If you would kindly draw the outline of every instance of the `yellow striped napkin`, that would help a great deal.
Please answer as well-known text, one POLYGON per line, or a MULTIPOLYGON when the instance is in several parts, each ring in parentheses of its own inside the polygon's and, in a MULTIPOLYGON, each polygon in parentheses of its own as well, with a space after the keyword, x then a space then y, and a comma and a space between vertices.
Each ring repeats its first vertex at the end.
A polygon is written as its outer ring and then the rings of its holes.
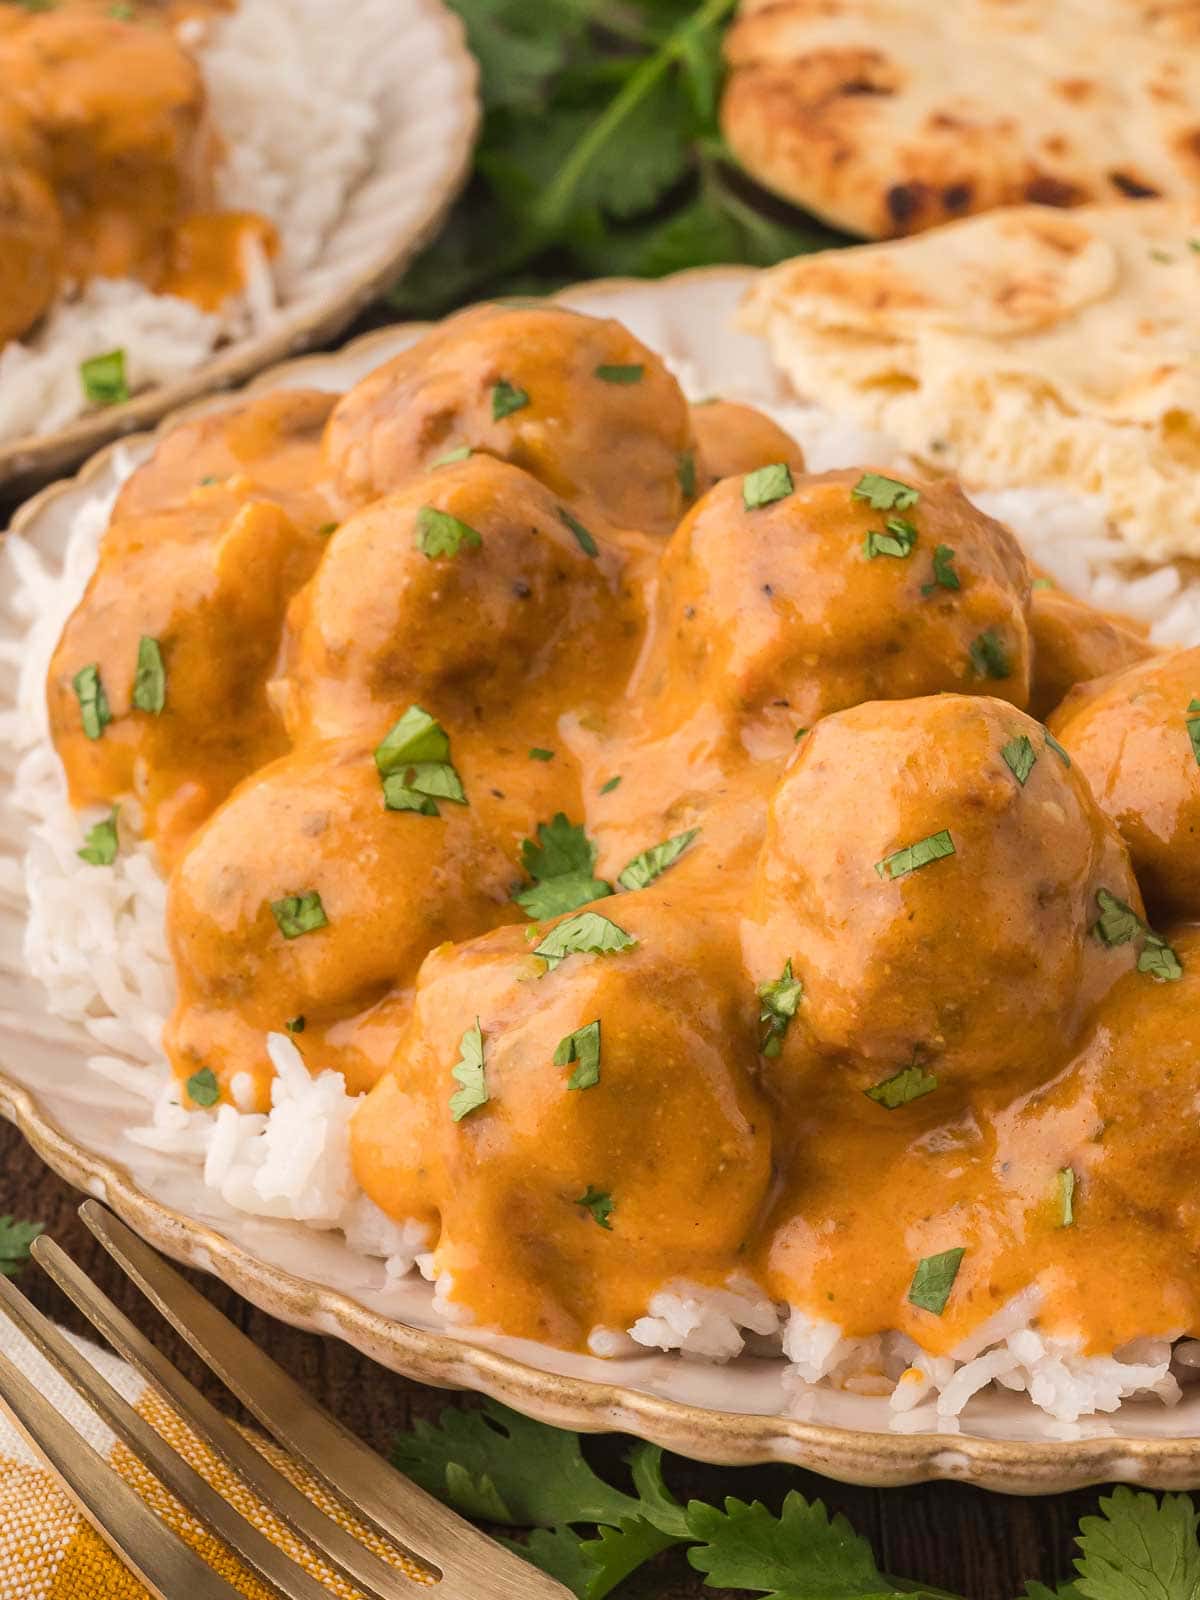
MULTIPOLYGON (((80 1515, 6 1417, 0 1414, 0 1596, 5 1600, 146 1600, 147 1589, 120 1564, 80 1515)), ((159 1485, 67 1385, 7 1323, 0 1324, 0 1347, 165 1521, 247 1600, 273 1600, 273 1593, 159 1485)), ((342 1600, 360 1600, 359 1591, 336 1575, 244 1488, 131 1368, 100 1348, 72 1336, 72 1342, 113 1385, 230 1504, 342 1600)), ((242 1429, 248 1439, 304 1493, 392 1565, 419 1582, 430 1578, 370 1531, 346 1516, 324 1489, 279 1448, 251 1430, 242 1429)))

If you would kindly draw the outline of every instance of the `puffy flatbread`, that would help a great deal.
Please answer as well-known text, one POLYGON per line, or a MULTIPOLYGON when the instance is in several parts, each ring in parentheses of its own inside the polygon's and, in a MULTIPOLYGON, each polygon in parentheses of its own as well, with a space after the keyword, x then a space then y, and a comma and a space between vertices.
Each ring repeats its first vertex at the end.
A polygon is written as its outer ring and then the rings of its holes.
POLYGON ((830 251, 796 259, 760 275, 743 306, 743 325, 768 337, 773 355, 800 394, 893 436, 911 455, 976 487, 1054 486, 1103 495, 1114 523, 1133 550, 1150 558, 1200 554, 1200 201, 1088 207, 1067 213, 1043 207, 1017 207, 964 221, 913 239, 830 251))
POLYGON ((1125 198, 1186 197, 1200 193, 1200 0, 745 0, 725 43, 730 72, 721 113, 726 138, 748 171, 762 183, 847 231, 872 238, 900 236, 998 206, 1029 202, 1067 206, 1125 198))

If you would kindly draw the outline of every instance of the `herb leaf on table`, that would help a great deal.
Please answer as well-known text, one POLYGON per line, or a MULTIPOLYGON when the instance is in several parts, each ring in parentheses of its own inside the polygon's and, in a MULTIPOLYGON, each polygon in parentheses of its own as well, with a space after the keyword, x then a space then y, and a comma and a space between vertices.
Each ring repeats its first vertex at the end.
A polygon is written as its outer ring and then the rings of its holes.
POLYGON ((11 1216, 0 1216, 0 1275, 11 1277, 16 1275, 29 1259, 30 1247, 35 1239, 44 1231, 44 1224, 18 1220, 11 1216))
POLYGON ((1086 1600, 1196 1600, 1200 1593, 1200 1544, 1197 1539, 1198 1514, 1189 1496, 1169 1493, 1160 1499, 1119 1486, 1110 1497, 1100 1500, 1100 1515, 1082 1518, 1077 1542, 1082 1553, 1075 1563, 1079 1575, 1073 1587, 1086 1600))

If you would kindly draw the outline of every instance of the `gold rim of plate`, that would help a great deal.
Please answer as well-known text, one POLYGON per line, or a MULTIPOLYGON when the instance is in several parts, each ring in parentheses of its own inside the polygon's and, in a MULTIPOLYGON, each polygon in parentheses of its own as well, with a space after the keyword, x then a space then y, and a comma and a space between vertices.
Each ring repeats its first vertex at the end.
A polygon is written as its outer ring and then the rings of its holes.
MULTIPOLYGON (((286 306, 275 329, 221 346, 186 378, 152 387, 121 404, 86 414, 50 433, 27 435, 0 443, 0 491, 20 493, 73 466, 107 444, 176 416, 182 407, 206 395, 242 384, 266 368, 332 339, 402 274, 403 269, 435 234, 467 178, 481 115, 478 63, 467 47, 465 30, 459 18, 439 0, 408 0, 419 20, 430 29, 434 47, 431 57, 452 74, 453 90, 443 102, 440 168, 414 217, 405 219, 401 230, 372 251, 352 279, 300 315, 288 314, 286 306)), ((361 181, 366 185, 383 172, 377 168, 361 181)))
MULTIPOLYGON (((178 1261, 211 1273, 261 1309, 293 1325, 337 1336, 384 1367, 437 1387, 476 1391, 551 1425, 586 1432, 623 1431, 687 1456, 729 1466, 774 1462, 796 1465, 841 1482, 892 1487, 934 1480, 960 1481, 1008 1494, 1056 1494, 1098 1483, 1123 1481, 1166 1490, 1200 1487, 1200 1437, 1100 1437, 1069 1442, 990 1439, 975 1435, 887 1434, 769 1414, 725 1411, 694 1405, 621 1385, 547 1372, 504 1353, 385 1317, 339 1291, 316 1285, 257 1257, 218 1231, 145 1193, 126 1165, 88 1152, 75 1143, 25 1089, 0 1072, 0 1115, 13 1122, 34 1150, 61 1178, 106 1202, 147 1241, 178 1261)), ((253 392, 351 355, 361 355, 428 324, 392 324, 353 341, 338 352, 305 356, 261 372, 248 388, 253 392)), ((12 532, 25 533, 57 498, 85 486, 104 470, 117 446, 110 445, 90 458, 74 477, 51 484, 22 506, 11 523, 12 532)), ((663 288, 633 279, 606 279, 561 291, 573 306, 592 295, 603 300, 618 291, 663 288)), ((711 267, 675 274, 667 284, 750 277, 743 268, 711 267)), ((156 434, 215 404, 212 395, 165 415, 156 434)))

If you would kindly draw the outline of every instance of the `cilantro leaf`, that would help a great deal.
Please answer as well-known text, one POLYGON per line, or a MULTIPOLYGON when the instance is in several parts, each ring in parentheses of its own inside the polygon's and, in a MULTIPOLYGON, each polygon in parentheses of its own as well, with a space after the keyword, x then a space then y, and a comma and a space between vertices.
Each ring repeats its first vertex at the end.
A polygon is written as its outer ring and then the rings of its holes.
POLYGON ((599 1569, 589 1553, 590 1546, 566 1525, 551 1529, 535 1528, 524 1542, 500 1537, 498 1543, 559 1581, 580 1600, 597 1600, 608 1592, 611 1585, 601 1586, 599 1569))
POLYGON ((642 852, 627 864, 618 876, 617 882, 624 890, 631 891, 646 887, 671 866, 682 854, 699 833, 699 828, 692 828, 652 847, 642 852))
POLYGON ((487 1088, 484 1053, 484 1037, 477 1017, 474 1027, 464 1031, 460 1043, 460 1059, 451 1070, 451 1076, 462 1086, 451 1095, 449 1104, 453 1120, 459 1122, 470 1113, 488 1102, 490 1096, 487 1088))
POLYGON ((586 11, 569 0, 542 0, 534 14, 524 0, 455 0, 454 8, 466 24, 470 47, 480 65, 483 100, 488 109, 505 108, 537 112, 544 106, 551 76, 565 63, 568 47, 585 25, 586 11))
POLYGON ((1101 942, 1110 947, 1120 946, 1134 939, 1143 928, 1142 919, 1125 903, 1106 889, 1102 888, 1097 891, 1096 898, 1101 913, 1091 930, 1101 942))
POLYGON ((977 676, 1000 680, 1010 678, 1012 671, 1010 659, 1003 641, 995 629, 989 628, 977 636, 969 646, 969 656, 977 676))
POLYGON ((483 541, 477 530, 449 513, 426 504, 418 509, 416 521, 415 542, 418 549, 430 560, 442 557, 455 558, 464 546, 471 549, 481 548, 483 541))
POLYGON ((933 578, 931 582, 923 585, 921 591, 924 596, 932 595, 938 587, 956 591, 961 588, 960 578, 953 565, 954 549, 944 544, 938 544, 933 553, 933 578))
POLYGON ((1075 1587, 1085 1600, 1193 1600, 1200 1591, 1200 1544, 1197 1540, 1197 1512, 1189 1496, 1168 1493, 1157 1501, 1152 1495, 1121 1486, 1100 1503, 1100 1515, 1082 1518, 1077 1542, 1082 1555, 1074 1562, 1079 1575, 1075 1587))
POLYGON ((101 406, 109 406, 127 401, 131 396, 127 378, 125 352, 122 348, 84 360, 79 367, 80 380, 85 397, 90 404, 101 406))
POLYGON ((510 383, 506 380, 500 380, 492 386, 491 396, 493 420, 499 421, 529 406, 530 397, 527 391, 510 383))
POLYGON ((888 1078, 877 1083, 863 1091, 867 1097, 889 1110, 893 1110, 935 1091, 939 1085, 939 1079, 914 1061, 888 1078))
POLYGON ((1020 734, 1009 740, 1001 749, 1001 756, 1020 786, 1024 787, 1039 757, 1031 741, 1026 734, 1020 734))
POLYGON ((44 1224, 27 1221, 20 1221, 10 1215, 0 1216, 0 1276, 13 1277, 18 1273, 29 1258, 30 1245, 44 1230, 44 1224))
POLYGON ((584 524, 565 508, 560 506, 556 509, 559 518, 572 534, 580 548, 591 558, 596 558, 600 551, 594 537, 584 524))
POLYGON ((1175 950, 1153 931, 1148 931, 1137 964, 1137 971, 1148 974, 1160 982, 1177 981, 1182 978, 1183 968, 1175 950))
POLYGON ((536 922, 566 913, 612 894, 611 885, 586 873, 568 873, 533 884, 515 892, 513 898, 531 920, 536 922))
POLYGON ((328 922, 319 891, 311 890, 284 897, 269 904, 280 933, 289 941, 326 926, 328 922))
POLYGON ((576 1030, 559 1041, 553 1056, 553 1065, 561 1067, 578 1063, 567 1084, 568 1090, 582 1090, 593 1087, 600 1082, 601 1070, 601 1023, 597 1019, 576 1030))
POLYGON ((593 375, 605 382, 616 385, 631 385, 640 382, 644 375, 644 364, 600 364, 595 367, 593 375))
POLYGON ((589 1183, 584 1194, 576 1199, 573 1203, 589 1212, 593 1221, 606 1231, 612 1231, 611 1217, 615 1208, 615 1204, 610 1193, 595 1188, 589 1183))
POLYGON ((81 721, 84 734, 90 740, 100 740, 104 729, 112 720, 109 704, 97 664, 92 663, 83 667, 74 675, 72 683, 80 708, 81 721))
POLYGON ((865 501, 873 510, 908 510, 916 504, 921 496, 918 490, 900 481, 875 472, 865 472, 851 490, 852 498, 865 501))
POLYGON ((166 674, 160 644, 154 637, 142 636, 139 641, 132 697, 132 706, 155 715, 160 715, 165 706, 166 690, 166 674))
POLYGON ((1074 1199, 1076 1187, 1076 1176, 1072 1167, 1066 1167, 1057 1172, 1057 1195, 1059 1207, 1059 1226, 1064 1227, 1072 1226, 1074 1222, 1074 1199))
POLYGON ((911 1304, 939 1316, 943 1313, 966 1251, 964 1247, 955 1247, 921 1260, 917 1265, 907 1296, 911 1304))
POLYGON ((767 465, 746 474, 743 480, 743 506, 748 510, 763 508, 789 496, 794 492, 794 485, 788 465, 782 462, 767 465))
POLYGON ((1186 727, 1194 759, 1200 766, 1200 699, 1194 698, 1190 701, 1185 713, 1186 727))
POLYGON ((512 899, 535 921, 559 915, 612 893, 611 885, 593 875, 596 847, 588 837, 583 824, 571 824, 565 814, 559 811, 549 823, 538 823, 537 842, 527 838, 522 844, 522 864, 535 883, 515 892, 512 899))
POLYGON ((894 880, 908 875, 939 860, 957 854, 949 830, 942 830, 937 833, 902 847, 875 863, 875 870, 881 878, 894 880))
POLYGON ((600 1600, 632 1573, 662 1551, 681 1542, 686 1535, 675 1535, 664 1532, 642 1517, 622 1518, 616 1527, 602 1525, 597 1528, 597 1539, 581 1542, 577 1548, 592 1570, 583 1592, 584 1600, 600 1600))
POLYGON ((119 852, 119 840, 118 829, 119 807, 114 805, 108 817, 93 825, 86 834, 84 846, 77 850, 76 855, 88 864, 105 866, 113 864, 119 852))
POLYGON ((414 703, 396 722, 374 752, 375 763, 381 776, 386 776, 403 765, 418 762, 445 762, 449 760, 450 748, 449 739, 439 722, 414 703))
POLYGON ((866 1600, 899 1592, 880 1574, 869 1546, 840 1514, 830 1518, 822 1502, 805 1500, 797 1491, 788 1493, 778 1518, 759 1502, 747 1503, 729 1496, 721 1509, 694 1501, 688 1506, 688 1527, 698 1545, 687 1552, 690 1564, 704 1575, 708 1587, 745 1589, 769 1595, 771 1600, 866 1600))
POLYGON ((397 721, 374 751, 374 760, 381 778, 385 808, 397 811, 412 811, 429 816, 440 816, 436 800, 441 799, 464 805, 468 803, 460 777, 450 761, 450 741, 441 724, 415 703, 397 721))
POLYGON ((758 1020, 765 1025, 759 1047, 763 1055, 773 1058, 781 1053, 783 1038, 803 996, 803 983, 793 976, 792 964, 789 957, 779 978, 763 982, 757 986, 756 993, 762 1003, 758 1020))
POLYGON ((220 1097, 220 1085, 211 1068, 204 1067, 188 1078, 185 1086, 188 1096, 196 1106, 207 1109, 216 1104, 220 1097))
POLYGON ((871 530, 866 536, 863 547, 866 558, 871 559, 884 555, 903 560, 910 556, 918 538, 917 528, 904 518, 892 517, 885 522, 885 531, 871 530))

